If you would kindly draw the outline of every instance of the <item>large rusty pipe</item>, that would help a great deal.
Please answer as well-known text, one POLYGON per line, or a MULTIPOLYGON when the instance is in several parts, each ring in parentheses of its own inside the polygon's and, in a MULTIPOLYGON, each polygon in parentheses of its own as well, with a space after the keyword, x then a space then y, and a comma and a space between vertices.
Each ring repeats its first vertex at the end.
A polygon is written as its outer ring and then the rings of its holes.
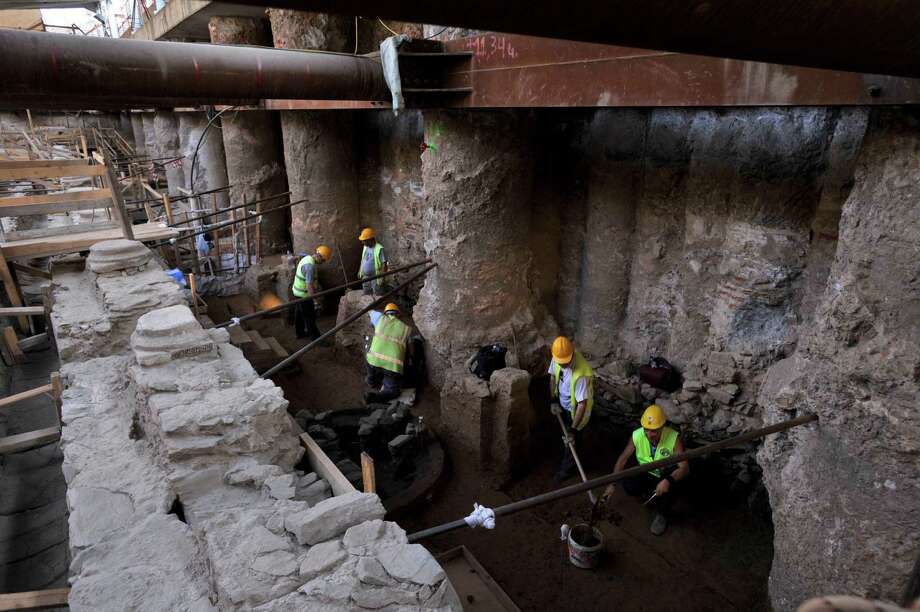
MULTIPOLYGON (((455 26, 476 29, 776 63, 870 73, 920 77, 920 4, 913 0, 741 0, 575 0, 564 2, 544 0, 475 0, 455 1, 405 0, 229 0, 236 3, 323 12, 380 17, 404 21, 455 26)), ((483 53, 504 53, 499 43, 487 40, 483 53)))
POLYGON ((0 47, 3 51, 0 66, 0 103, 11 100, 44 98, 50 101, 70 98, 103 100, 176 99, 202 100, 249 99, 385 100, 389 96, 379 60, 366 57, 335 53, 239 46, 113 39, 11 30, 0 30, 0 47))

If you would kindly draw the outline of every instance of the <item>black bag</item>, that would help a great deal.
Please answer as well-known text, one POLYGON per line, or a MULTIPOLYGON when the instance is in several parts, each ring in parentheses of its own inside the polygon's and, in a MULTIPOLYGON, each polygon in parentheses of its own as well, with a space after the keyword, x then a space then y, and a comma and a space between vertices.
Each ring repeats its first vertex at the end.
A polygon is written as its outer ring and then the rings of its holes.
POLYGON ((505 368, 506 364, 505 356, 507 352, 507 348, 504 345, 496 343, 479 348, 475 356, 470 360, 469 369, 471 373, 484 380, 488 381, 494 371, 505 368))
POLYGON ((677 390, 681 385, 680 375, 677 371, 666 359, 658 357, 652 357, 647 365, 640 366, 639 371, 639 375, 640 381, 656 388, 669 392, 677 390))

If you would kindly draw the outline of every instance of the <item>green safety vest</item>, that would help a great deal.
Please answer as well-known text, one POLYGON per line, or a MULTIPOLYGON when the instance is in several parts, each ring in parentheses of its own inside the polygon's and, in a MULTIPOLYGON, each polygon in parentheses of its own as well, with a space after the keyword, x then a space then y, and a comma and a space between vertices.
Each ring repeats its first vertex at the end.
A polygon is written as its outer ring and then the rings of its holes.
MULTIPOLYGON (((373 248, 374 268, 374 275, 380 274, 382 270, 382 263, 380 258, 380 254, 383 248, 379 242, 376 242, 373 248)), ((363 263, 366 251, 367 251, 368 247, 364 246, 362 251, 361 260, 359 263, 358 277, 363 279, 363 263)))
MULTIPOLYGON (((593 372, 590 366, 580 353, 577 350, 575 353, 572 374, 570 380, 570 393, 571 403, 570 412, 574 421, 577 403, 575 396, 576 383, 583 377, 587 377, 588 381, 586 407, 584 417, 580 426, 576 429, 581 430, 586 426, 591 416, 593 405, 593 372)), ((554 367, 552 377, 552 387, 553 397, 558 397, 559 393, 558 388, 561 377, 561 366, 553 360, 554 367)))
MULTIPOLYGON (((651 445, 642 427, 635 430, 632 435, 632 439, 636 450, 636 457, 640 466, 650 462, 668 458, 673 454, 674 448, 678 438, 677 432, 669 427, 665 426, 662 431, 659 442, 653 458, 651 451, 651 445)), ((659 469, 649 471, 649 473, 656 477, 660 477, 661 473, 659 469)))
POLYGON ((368 364, 399 374, 403 373, 406 348, 411 328, 398 319, 384 314, 380 317, 374 331, 374 336, 366 358, 368 364))
POLYGON ((307 255, 298 262, 295 272, 295 276, 292 288, 292 292, 296 298, 304 298, 310 295, 310 290, 305 279, 301 274, 301 269, 304 264, 308 263, 315 266, 315 261, 312 255, 307 255))

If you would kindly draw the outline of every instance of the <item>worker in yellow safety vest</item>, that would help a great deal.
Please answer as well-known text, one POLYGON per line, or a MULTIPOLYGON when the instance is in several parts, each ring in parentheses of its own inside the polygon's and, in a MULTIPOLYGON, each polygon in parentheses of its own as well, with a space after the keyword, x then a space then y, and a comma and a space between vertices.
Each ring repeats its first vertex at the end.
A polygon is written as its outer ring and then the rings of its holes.
MULTIPOLYGON (((361 259, 358 272, 358 279, 366 279, 380 274, 387 271, 388 264, 383 246, 377 241, 374 229, 366 226, 361 232, 359 238, 363 246, 361 259)), ((381 295, 383 291, 383 279, 373 279, 362 284, 365 295, 381 295)))
MULTIPOLYGON (((639 466, 685 452, 677 431, 667 426, 667 416, 659 405, 651 404, 644 412, 641 418, 641 426, 632 432, 630 439, 615 464, 614 473, 622 472, 634 456, 639 466)), ((624 489, 630 495, 639 496, 652 506, 654 511, 650 529, 652 534, 661 535, 667 528, 667 514, 673 500, 677 483, 685 479, 690 473, 689 464, 686 460, 668 468, 657 469, 623 480, 624 489)), ((604 494, 604 498, 609 498, 613 491, 613 485, 609 485, 604 494)))
MULTIPOLYGON (((552 402, 551 411, 557 415, 562 414, 567 428, 566 436, 577 446, 581 433, 589 422, 594 402, 593 392, 593 371, 580 352, 576 351, 573 343, 566 336, 558 336, 551 346, 552 359, 549 368, 552 402)), ((554 480, 558 484, 575 473, 576 464, 567 443, 562 461, 554 480)))
POLYGON ((402 379, 409 347, 409 341, 411 334, 411 327, 399 319, 400 311, 396 303, 388 303, 382 313, 373 309, 369 314, 374 333, 367 355, 366 380, 372 390, 364 395, 368 403, 391 401, 400 395, 402 379))
MULTIPOLYGON (((292 291, 295 298, 300 299, 309 297, 318 292, 319 288, 316 270, 316 266, 322 264, 331 259, 332 251, 328 246, 321 245, 316 248, 314 255, 306 255, 300 259, 296 267, 292 291)), ((309 337, 314 340, 321 335, 316 323, 316 306, 313 299, 304 299, 297 304, 294 318, 296 337, 301 338, 309 337)))

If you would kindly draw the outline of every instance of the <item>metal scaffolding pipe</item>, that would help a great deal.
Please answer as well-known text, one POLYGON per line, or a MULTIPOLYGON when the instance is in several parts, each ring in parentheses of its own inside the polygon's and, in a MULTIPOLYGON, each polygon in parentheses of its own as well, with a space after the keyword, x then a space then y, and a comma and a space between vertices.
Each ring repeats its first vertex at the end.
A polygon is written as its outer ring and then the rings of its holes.
MULTIPOLYGON (((545 493, 494 508, 495 517, 505 516, 620 481, 652 470, 671 466, 686 460, 706 455, 714 452, 819 420, 817 415, 809 414, 778 423, 727 439, 716 442, 659 460, 636 466, 625 470, 545 493)), ((408 535, 408 541, 413 542, 468 526, 463 518, 408 535)))
POLYGON ((0 64, 0 106, 44 99, 49 104, 75 100, 137 103, 142 100, 206 100, 211 103, 225 99, 254 100, 265 98, 336 100, 387 100, 389 95, 379 61, 373 58, 334 53, 240 46, 98 38, 4 29, 0 31, 0 47, 3 51, 3 60, 0 64))
MULTIPOLYGON (((469 0, 462 2, 437 2, 423 0, 229 0, 236 3, 319 12, 372 16, 411 22, 446 25, 497 32, 503 32, 775 63, 871 73, 920 77, 920 36, 920 4, 911 0, 771 0, 612 0, 601 3, 591 0, 552 1, 540 0, 469 0)), ((505 52, 498 34, 484 39, 483 55, 505 52)))

